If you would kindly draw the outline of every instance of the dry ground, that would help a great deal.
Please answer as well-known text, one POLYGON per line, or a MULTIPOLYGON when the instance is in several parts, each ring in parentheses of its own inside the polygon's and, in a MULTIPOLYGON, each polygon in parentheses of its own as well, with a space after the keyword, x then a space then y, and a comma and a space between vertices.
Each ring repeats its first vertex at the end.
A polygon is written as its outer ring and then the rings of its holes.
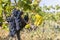
MULTIPOLYGON (((43 21, 45 22, 41 25, 35 30, 30 31, 26 29, 24 29, 20 32, 21 40, 60 40, 60 26, 57 22, 51 21, 43 21)), ((8 31, 5 30, 0 28, 0 40, 8 40, 9 38, 8 33, 9 35, 8 31)))

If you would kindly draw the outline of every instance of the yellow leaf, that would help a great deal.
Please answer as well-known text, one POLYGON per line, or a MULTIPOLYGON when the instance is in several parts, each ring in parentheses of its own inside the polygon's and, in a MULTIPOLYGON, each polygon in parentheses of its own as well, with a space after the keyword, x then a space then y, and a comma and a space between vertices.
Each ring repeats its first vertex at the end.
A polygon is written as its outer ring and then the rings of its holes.
POLYGON ((30 29, 30 24, 28 24, 24 27, 28 29, 29 27, 30 29))
POLYGON ((39 25, 41 24, 43 19, 41 18, 43 17, 37 14, 35 16, 35 20, 34 25, 38 26, 39 25))

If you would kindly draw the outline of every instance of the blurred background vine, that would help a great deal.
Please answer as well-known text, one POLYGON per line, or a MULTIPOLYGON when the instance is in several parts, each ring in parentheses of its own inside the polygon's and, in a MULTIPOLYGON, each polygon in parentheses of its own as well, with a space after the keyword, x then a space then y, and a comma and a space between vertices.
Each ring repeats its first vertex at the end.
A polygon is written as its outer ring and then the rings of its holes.
MULTIPOLYGON (((57 20, 60 20, 59 16, 60 17, 60 12, 58 12, 57 13, 55 12, 55 14, 49 12, 44 12, 43 10, 46 9, 46 10, 50 10, 50 8, 54 8, 55 9, 54 7, 51 6, 47 7, 47 6, 44 6, 42 10, 42 7, 39 6, 40 1, 41 2, 41 0, 14 0, 14 2, 12 2, 11 0, 0 0, 0 22, 2 22, 4 24, 2 25, 3 28, 7 28, 7 26, 8 25, 6 21, 6 17, 10 16, 12 12, 12 11, 14 8, 17 8, 17 9, 24 11, 24 15, 28 13, 29 14, 29 22, 31 22, 33 24, 37 26, 40 25, 41 23, 44 23, 42 21, 44 21, 44 20, 54 20, 55 22, 57 22, 57 20), (57 14, 55 15, 55 14, 57 14), (41 16, 39 17, 39 16, 41 16), (38 22, 39 22, 39 23, 38 22), (37 23, 38 23, 38 24, 37 23)), ((56 6, 56 8, 58 10, 60 7, 59 6, 56 6)))

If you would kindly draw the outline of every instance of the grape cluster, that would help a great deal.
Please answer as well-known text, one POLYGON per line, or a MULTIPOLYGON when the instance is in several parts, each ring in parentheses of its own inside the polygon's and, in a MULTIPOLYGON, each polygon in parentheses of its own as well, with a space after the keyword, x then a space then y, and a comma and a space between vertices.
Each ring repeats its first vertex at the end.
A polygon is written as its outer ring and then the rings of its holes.
POLYGON ((28 16, 25 16, 24 19, 20 16, 23 15, 23 12, 19 10, 15 9, 12 11, 12 16, 8 17, 7 16, 7 21, 9 24, 10 35, 13 36, 19 32, 19 31, 23 29, 26 24, 25 20, 26 21, 28 21, 27 17, 28 19, 28 16))

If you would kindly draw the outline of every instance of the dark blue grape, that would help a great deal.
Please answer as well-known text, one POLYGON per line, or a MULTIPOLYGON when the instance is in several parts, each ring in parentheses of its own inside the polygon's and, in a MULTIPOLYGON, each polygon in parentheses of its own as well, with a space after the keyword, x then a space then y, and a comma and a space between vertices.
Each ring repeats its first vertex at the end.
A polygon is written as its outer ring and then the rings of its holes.
POLYGON ((10 28, 10 36, 14 36, 16 33, 16 32, 13 27, 11 30, 10 28))
POLYGON ((19 19, 15 19, 16 26, 16 30, 19 30, 20 28, 20 20, 19 19))
POLYGON ((13 17, 8 17, 7 20, 8 24, 9 22, 9 27, 10 35, 13 36, 15 35, 16 30, 15 21, 13 17))
POLYGON ((15 8, 12 12, 12 14, 15 18, 17 15, 16 11, 17 11, 15 8))

